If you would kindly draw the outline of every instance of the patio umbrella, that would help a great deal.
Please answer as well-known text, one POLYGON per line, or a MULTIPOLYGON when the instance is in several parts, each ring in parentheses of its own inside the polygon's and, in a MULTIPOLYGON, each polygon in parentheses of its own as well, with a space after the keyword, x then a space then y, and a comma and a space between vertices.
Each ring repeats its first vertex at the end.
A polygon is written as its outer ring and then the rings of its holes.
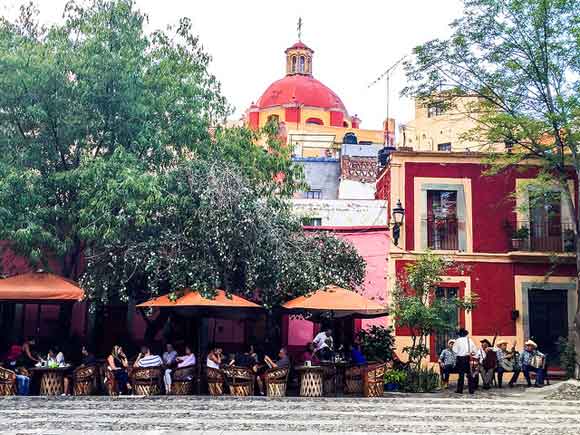
MULTIPOLYGON (((232 294, 229 295, 223 290, 217 288, 215 297, 213 299, 205 297, 198 292, 190 289, 184 289, 181 295, 174 300, 170 300, 169 295, 160 296, 136 306, 140 308, 156 307, 161 308, 172 308, 179 312, 193 315, 199 318, 206 317, 217 317, 231 319, 238 319, 248 317, 255 317, 257 311, 263 308, 259 305, 240 297, 232 294)), ((197 354, 199 359, 201 356, 201 330, 199 320, 197 327, 198 339, 198 345, 197 354)), ((201 361, 197 363, 198 379, 201 379, 201 361)), ((198 394, 200 391, 200 383, 197 382, 198 394)))
POLYGON ((81 301, 84 297, 84 291, 73 281, 51 273, 45 272, 30 272, 0 280, 0 301, 27 303, 56 302, 63 302, 67 301, 72 302, 81 301))
POLYGON ((297 314, 310 314, 315 316, 319 316, 330 313, 330 317, 338 319, 347 317, 366 318, 372 318, 383 317, 389 314, 386 307, 376 302, 372 301, 361 295, 352 291, 333 285, 329 285, 318 290, 308 295, 298 297, 283 304, 282 307, 292 313, 297 314))

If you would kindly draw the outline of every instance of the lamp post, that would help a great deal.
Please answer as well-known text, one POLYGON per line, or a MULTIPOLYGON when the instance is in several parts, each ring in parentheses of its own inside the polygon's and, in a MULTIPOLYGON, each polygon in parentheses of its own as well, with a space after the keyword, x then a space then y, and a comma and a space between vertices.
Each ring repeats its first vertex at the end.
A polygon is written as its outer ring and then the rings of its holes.
POLYGON ((398 246, 398 242, 400 237, 400 229, 403 223, 405 213, 405 209, 402 206, 399 198, 396 205, 392 210, 393 220, 392 235, 395 246, 398 246))

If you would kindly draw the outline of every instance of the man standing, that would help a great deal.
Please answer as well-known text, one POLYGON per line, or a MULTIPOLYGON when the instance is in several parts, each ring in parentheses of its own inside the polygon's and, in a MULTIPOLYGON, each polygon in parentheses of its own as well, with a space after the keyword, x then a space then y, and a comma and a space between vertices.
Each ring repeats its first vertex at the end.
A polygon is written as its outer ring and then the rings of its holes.
POLYGON ((317 356, 320 360, 330 360, 333 343, 332 334, 332 330, 328 327, 324 329, 324 330, 317 334, 313 340, 313 344, 315 348, 315 352, 317 356))
POLYGON ((455 342, 453 346, 453 351, 456 355, 456 367, 459 374, 456 393, 463 394, 464 380, 466 374, 467 376, 469 393, 473 395, 475 388, 475 383, 470 371, 470 360, 477 350, 475 345, 468 335, 468 331, 463 328, 458 331, 459 338, 455 342))

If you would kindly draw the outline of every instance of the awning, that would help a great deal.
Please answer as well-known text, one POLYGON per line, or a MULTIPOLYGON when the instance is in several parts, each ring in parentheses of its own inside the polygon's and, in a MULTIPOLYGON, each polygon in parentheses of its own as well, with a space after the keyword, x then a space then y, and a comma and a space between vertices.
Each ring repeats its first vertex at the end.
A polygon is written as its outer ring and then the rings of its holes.
POLYGON ((73 281, 63 277, 46 272, 30 272, 0 280, 0 301, 25 302, 43 302, 52 301, 56 302, 61 301, 81 301, 84 297, 84 291, 73 281))
POLYGON ((372 301, 357 293, 334 285, 330 285, 311 293, 313 294, 298 297, 283 304, 283 308, 293 313, 302 314, 320 314, 329 313, 332 317, 337 318, 347 317, 370 318, 383 317, 389 314, 386 307, 376 302, 372 301))

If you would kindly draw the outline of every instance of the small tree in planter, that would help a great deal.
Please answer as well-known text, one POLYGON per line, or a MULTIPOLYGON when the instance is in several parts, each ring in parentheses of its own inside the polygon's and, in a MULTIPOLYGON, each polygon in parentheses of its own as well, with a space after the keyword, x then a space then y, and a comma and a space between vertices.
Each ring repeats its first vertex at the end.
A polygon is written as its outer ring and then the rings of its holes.
POLYGON ((397 279, 396 286, 393 297, 392 313, 397 327, 409 330, 411 338, 411 345, 401 349, 408 355, 409 367, 414 372, 419 372, 423 361, 430 353, 427 344, 430 335, 437 332, 448 332, 457 329, 457 324, 449 320, 457 310, 471 311, 475 305, 475 297, 457 297, 441 299, 434 296, 437 286, 442 280, 442 276, 452 271, 463 273, 461 269, 451 261, 433 253, 427 252, 419 257, 417 261, 408 265, 405 270, 397 279))
POLYGON ((528 227, 523 226, 513 231, 511 243, 512 243, 512 249, 517 250, 521 250, 525 248, 530 233, 528 227))

